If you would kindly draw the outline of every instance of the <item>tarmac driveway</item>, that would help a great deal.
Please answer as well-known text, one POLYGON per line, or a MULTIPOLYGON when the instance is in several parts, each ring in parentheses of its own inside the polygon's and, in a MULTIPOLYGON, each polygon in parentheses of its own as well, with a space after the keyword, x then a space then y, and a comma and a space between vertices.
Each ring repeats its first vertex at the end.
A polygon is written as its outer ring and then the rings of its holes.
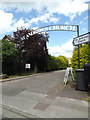
MULTIPOLYGON (((66 85, 68 86, 63 86, 63 81, 65 72, 63 69, 62 71, 58 71, 35 75, 33 76, 28 76, 25 78, 20 79, 7 82, 4 82, 2 88, 2 96, 3 94, 2 101, 3 105, 5 105, 13 110, 22 112, 22 114, 26 114, 26 117, 29 117, 30 114, 41 118, 81 118, 88 118, 88 103, 84 101, 83 100, 88 97, 87 93, 85 92, 79 91, 75 91, 75 86, 71 84, 66 85)), ((6 114, 3 110, 4 115, 6 114)))

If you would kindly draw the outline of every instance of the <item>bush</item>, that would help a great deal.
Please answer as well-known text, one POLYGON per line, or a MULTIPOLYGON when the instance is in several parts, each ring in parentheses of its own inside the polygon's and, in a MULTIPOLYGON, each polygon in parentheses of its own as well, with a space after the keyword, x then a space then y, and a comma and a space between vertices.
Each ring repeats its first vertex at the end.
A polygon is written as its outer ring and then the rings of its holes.
POLYGON ((10 75, 15 73, 16 71, 17 64, 18 58, 18 51, 15 46, 15 44, 11 43, 8 41, 4 39, 2 41, 2 70, 3 74, 7 74, 10 75))
MULTIPOLYGON (((80 69, 83 69, 84 68, 84 64, 87 63, 89 63, 90 65, 90 44, 83 44, 85 45, 80 45, 80 69)), ((74 76, 76 76, 75 70, 78 69, 78 49, 79 48, 75 47, 73 53, 72 60, 71 58, 72 67, 74 72, 74 76)))
POLYGON ((48 71, 52 71, 62 69, 66 69, 67 68, 69 64, 67 58, 63 56, 61 56, 57 57, 49 55, 47 61, 47 65, 46 70, 48 71))
MULTIPOLYGON (((88 44, 83 44, 85 45, 81 45, 80 48, 80 67, 82 70, 85 63, 90 63, 90 45, 88 44)), ((73 52, 73 55, 71 60, 72 66, 74 70, 78 69, 78 50, 76 47, 73 52)))

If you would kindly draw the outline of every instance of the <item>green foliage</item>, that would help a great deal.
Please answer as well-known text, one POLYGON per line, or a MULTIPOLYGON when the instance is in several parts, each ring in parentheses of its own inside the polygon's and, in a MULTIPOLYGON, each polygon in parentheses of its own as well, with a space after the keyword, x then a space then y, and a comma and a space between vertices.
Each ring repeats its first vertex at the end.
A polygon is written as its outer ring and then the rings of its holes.
MULTIPOLYGON (((80 45, 80 68, 83 69, 84 68, 84 64, 87 63, 89 63, 90 65, 90 44, 83 44, 85 45, 80 45)), ((77 76, 75 74, 75 70, 78 69, 78 49, 76 46, 73 52, 73 55, 71 61, 74 72, 74 76, 77 76)))
MULTIPOLYGON (((90 45, 89 44, 85 44, 81 46, 80 47, 80 68, 82 69, 85 63, 90 63, 90 45)), ((75 48, 73 52, 73 55, 71 60, 72 66, 74 70, 78 69, 78 49, 75 48)))
POLYGON ((60 56, 58 57, 61 62, 60 65, 61 70, 62 69, 66 69, 69 65, 69 63, 66 57, 64 56, 60 56))
POLYGON ((2 39, 2 72, 9 75, 9 74, 13 74, 15 71, 17 64, 18 56, 17 53, 18 55, 18 51, 15 47, 15 44, 11 43, 8 41, 4 39, 2 39))
POLYGON ((90 63, 90 45, 88 44, 84 44, 80 49, 80 64, 81 70, 83 67, 84 63, 90 63))
POLYGON ((78 69, 78 50, 76 48, 73 52, 73 55, 71 60, 72 66, 74 70, 77 69, 78 69))
POLYGON ((56 57, 54 56, 49 55, 48 57, 47 64, 47 71, 52 71, 62 69, 66 69, 67 68, 69 64, 67 58, 63 56, 56 57))

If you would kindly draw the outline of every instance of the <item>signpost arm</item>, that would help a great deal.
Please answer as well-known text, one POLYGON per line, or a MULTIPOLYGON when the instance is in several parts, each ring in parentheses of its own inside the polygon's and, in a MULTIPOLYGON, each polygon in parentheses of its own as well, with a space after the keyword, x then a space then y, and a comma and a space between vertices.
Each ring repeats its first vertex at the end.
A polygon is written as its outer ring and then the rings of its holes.
MULTIPOLYGON (((80 53, 79 44, 78 46, 78 66, 80 70, 80 53)), ((77 25, 77 37, 79 37, 79 25, 77 25)))

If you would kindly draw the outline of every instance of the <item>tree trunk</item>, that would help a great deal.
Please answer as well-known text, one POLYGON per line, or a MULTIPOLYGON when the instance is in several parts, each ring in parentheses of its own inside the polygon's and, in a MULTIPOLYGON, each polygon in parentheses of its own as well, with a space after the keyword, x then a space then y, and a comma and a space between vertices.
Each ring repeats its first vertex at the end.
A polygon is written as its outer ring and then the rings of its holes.
POLYGON ((38 71, 37 63, 35 61, 34 68, 34 73, 37 73, 38 71))

